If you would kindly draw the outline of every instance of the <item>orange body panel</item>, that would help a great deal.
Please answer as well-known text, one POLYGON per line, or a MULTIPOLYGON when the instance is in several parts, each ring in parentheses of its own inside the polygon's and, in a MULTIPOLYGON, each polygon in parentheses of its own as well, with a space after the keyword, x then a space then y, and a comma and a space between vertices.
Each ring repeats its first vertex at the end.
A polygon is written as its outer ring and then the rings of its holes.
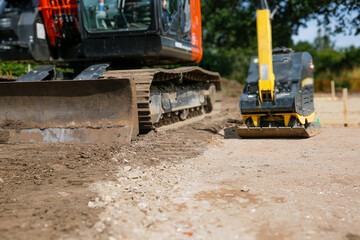
POLYGON ((75 17, 78 21, 77 5, 76 0, 39 0, 40 8, 39 6, 39 11, 42 15, 44 22, 46 31, 49 41, 52 46, 56 46, 56 38, 60 38, 63 22, 63 17, 75 17))
POLYGON ((193 60, 197 63, 201 61, 203 55, 202 42, 202 34, 201 13, 201 5, 200 0, 191 0, 191 43, 194 47, 192 49, 192 60, 193 60))

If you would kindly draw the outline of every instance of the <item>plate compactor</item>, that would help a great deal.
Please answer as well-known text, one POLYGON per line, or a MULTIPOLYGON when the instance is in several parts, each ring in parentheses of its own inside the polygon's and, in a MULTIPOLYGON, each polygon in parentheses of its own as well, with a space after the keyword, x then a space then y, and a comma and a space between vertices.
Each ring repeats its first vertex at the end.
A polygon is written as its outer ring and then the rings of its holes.
POLYGON ((305 52, 294 53, 291 49, 283 48, 272 49, 271 25, 270 21, 272 17, 266 0, 262 0, 260 6, 260 10, 257 10, 257 27, 258 49, 258 56, 252 58, 244 91, 240 99, 240 109, 245 125, 238 128, 238 136, 245 138, 280 137, 307 138, 315 135, 320 132, 320 124, 315 121, 314 102, 314 78, 313 73, 314 69, 312 57, 309 53, 305 52))

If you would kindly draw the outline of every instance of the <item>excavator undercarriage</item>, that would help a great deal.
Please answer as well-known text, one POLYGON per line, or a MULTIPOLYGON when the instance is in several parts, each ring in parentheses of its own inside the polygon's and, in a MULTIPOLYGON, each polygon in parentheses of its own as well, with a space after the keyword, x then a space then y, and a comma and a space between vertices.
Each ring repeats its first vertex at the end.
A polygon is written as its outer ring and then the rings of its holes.
POLYGON ((0 143, 29 142, 102 143, 117 142, 128 142, 140 133, 145 133, 165 125, 214 111, 220 103, 221 80, 219 74, 207 71, 197 67, 185 67, 172 69, 150 68, 154 66, 194 64, 199 62, 202 57, 201 0, 172 0, 166 1, 154 0, 14 0, 0 0, 0 61, 44 64, 18 78, 0 76, 0 143), (60 71, 59 67, 74 69, 72 73, 60 71))
POLYGON ((221 105, 221 93, 220 76, 216 73, 209 72, 197 67, 187 67, 172 69, 111 70, 106 72, 107 64, 99 64, 88 68, 73 80, 44 80, 50 75, 56 79, 54 73, 50 73, 40 81, 35 81, 33 76, 46 76, 44 69, 49 70, 52 66, 43 66, 21 77, 15 81, 0 82, 0 136, 0 142, 4 143, 27 142, 98 143, 108 143, 112 142, 127 143, 140 132, 145 133, 160 127, 213 111, 221 105))

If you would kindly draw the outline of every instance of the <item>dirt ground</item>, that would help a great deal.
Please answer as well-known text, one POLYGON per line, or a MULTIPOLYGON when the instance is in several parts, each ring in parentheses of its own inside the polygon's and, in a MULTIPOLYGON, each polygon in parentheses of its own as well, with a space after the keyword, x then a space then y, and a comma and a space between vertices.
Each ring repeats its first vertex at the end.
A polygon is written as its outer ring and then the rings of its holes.
POLYGON ((323 94, 316 98, 317 117, 323 126, 321 134, 310 139, 277 139, 257 140, 239 139, 233 131, 240 118, 238 107, 240 88, 235 82, 225 82, 222 113, 173 130, 154 132, 140 136, 129 145, 124 146, 52 144, 22 144, 0 145, 0 239, 223 239, 337 239, 360 240, 360 148, 359 137, 360 95, 350 95, 349 110, 350 127, 343 128, 341 99, 333 101, 323 94))

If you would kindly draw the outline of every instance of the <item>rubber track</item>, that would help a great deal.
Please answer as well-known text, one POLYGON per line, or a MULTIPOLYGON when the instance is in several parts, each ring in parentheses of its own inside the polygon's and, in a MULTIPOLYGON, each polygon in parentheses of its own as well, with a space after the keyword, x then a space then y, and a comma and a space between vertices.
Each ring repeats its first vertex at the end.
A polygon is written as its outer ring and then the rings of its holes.
POLYGON ((105 79, 116 78, 125 78, 134 79, 136 85, 137 101, 138 112, 139 122, 139 129, 141 133, 146 133, 156 128, 151 120, 150 109, 150 90, 152 82, 161 82, 170 81, 176 79, 183 79, 189 81, 216 83, 215 84, 217 92, 221 90, 221 78, 219 73, 210 72, 203 69, 199 67, 180 67, 182 68, 170 69, 163 69, 159 68, 155 69, 126 70, 122 70, 110 71, 106 72, 101 76, 105 79))

